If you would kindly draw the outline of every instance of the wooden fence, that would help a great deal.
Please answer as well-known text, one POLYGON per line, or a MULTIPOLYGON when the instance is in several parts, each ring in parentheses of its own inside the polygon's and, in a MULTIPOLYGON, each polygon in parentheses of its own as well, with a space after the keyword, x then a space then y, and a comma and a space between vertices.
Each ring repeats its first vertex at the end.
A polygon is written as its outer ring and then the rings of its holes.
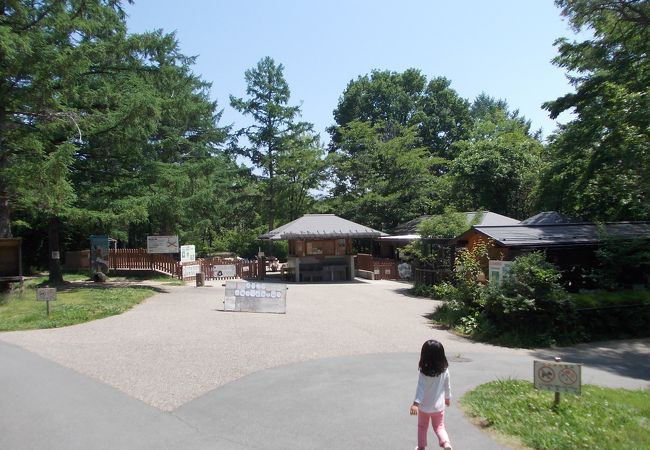
POLYGON ((398 261, 386 258, 377 258, 367 254, 356 254, 356 269, 360 270, 369 271, 374 274, 374 279, 381 280, 392 280, 399 279, 398 267, 398 261))
MULTIPOLYGON (((205 259, 200 259, 195 262, 182 263, 167 254, 149 254, 146 249, 111 249, 109 253, 110 270, 151 270, 183 279, 183 266, 200 265, 200 271, 204 274, 205 280, 224 279, 257 279, 260 275, 260 261, 238 260, 230 260, 217 258, 205 259), (218 276, 213 267, 220 265, 230 265, 235 266, 235 277, 218 276)), ((196 276, 185 277, 186 280, 194 280, 196 276)))
POLYGON ((242 279, 257 279, 260 275, 260 266, 263 261, 253 260, 227 260, 216 258, 204 259, 199 260, 201 267, 201 272, 204 274, 205 280, 209 280, 222 279, 222 280, 239 278, 242 279), (232 277, 226 276, 219 276, 217 272, 214 268, 216 266, 220 266, 223 265, 228 265, 235 266, 236 276, 232 277))
POLYGON ((181 264, 172 257, 166 254, 148 254, 146 249, 111 249, 109 252, 109 264, 111 270, 152 270, 179 278, 182 277, 182 271, 181 264))
POLYGON ((453 277, 453 271, 447 268, 432 269, 414 268, 414 274, 413 281, 417 284, 436 285, 441 283, 445 281, 452 281, 453 277))

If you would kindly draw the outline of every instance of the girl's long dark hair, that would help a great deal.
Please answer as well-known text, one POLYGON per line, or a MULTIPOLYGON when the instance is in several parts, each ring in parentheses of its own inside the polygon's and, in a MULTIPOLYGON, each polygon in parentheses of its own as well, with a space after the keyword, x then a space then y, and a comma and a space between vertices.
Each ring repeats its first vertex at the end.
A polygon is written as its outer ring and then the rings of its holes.
POLYGON ((428 340, 422 346, 419 364, 419 369, 424 375, 433 377, 442 374, 448 367, 448 362, 446 358, 443 345, 438 340, 428 340))

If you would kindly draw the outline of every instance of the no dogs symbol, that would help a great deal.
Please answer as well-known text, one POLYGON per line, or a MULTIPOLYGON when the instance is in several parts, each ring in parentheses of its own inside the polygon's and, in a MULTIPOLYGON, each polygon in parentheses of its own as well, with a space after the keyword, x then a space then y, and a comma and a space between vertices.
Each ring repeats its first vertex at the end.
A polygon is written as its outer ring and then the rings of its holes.
POLYGON ((551 383, 555 378, 555 372, 552 367, 546 366, 542 366, 538 371, 538 376, 541 381, 547 383, 551 383))

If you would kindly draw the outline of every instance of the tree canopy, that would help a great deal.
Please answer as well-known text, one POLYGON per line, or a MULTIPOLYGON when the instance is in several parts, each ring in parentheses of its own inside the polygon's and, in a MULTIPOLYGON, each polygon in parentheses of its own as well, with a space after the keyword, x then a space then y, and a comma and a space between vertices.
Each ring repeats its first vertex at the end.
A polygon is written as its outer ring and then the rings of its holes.
POLYGON ((564 126, 551 138, 547 161, 548 166, 541 183, 541 205, 561 210, 569 214, 591 220, 637 220, 650 218, 650 97, 647 90, 650 85, 650 3, 642 0, 557 0, 557 4, 576 30, 587 30, 593 37, 579 42, 560 38, 556 43, 559 53, 553 63, 565 68, 575 91, 545 104, 553 118, 565 111, 572 111, 576 118, 564 126))
POLYGON ((439 215, 422 227, 424 236, 450 237, 462 224, 460 211, 487 210, 521 219, 542 210, 557 210, 587 220, 648 220, 650 216, 650 62, 650 3, 646 0, 555 0, 575 30, 588 32, 582 40, 557 39, 555 65, 565 69, 575 91, 543 104, 553 118, 570 111, 574 117, 543 142, 527 118, 505 101, 483 93, 472 101, 461 97, 446 77, 426 75, 414 67, 400 72, 376 69, 352 79, 344 89, 333 112, 333 124, 328 128, 329 142, 322 142, 310 123, 300 120, 302 107, 293 104, 283 66, 268 55, 244 73, 246 92, 243 97, 229 96, 229 106, 242 113, 249 125, 220 126, 219 104, 211 98, 211 85, 193 72, 195 59, 181 53, 175 34, 157 30, 135 34, 127 32, 122 0, 15 0, 0 5, 0 237, 24 236, 28 265, 43 265, 49 258, 54 278, 59 264, 50 257, 53 251, 85 248, 89 234, 110 234, 124 246, 143 247, 149 234, 177 234, 183 242, 195 243, 200 254, 231 250, 247 257, 257 252, 257 235, 309 212, 330 212, 384 231, 422 215, 439 215))

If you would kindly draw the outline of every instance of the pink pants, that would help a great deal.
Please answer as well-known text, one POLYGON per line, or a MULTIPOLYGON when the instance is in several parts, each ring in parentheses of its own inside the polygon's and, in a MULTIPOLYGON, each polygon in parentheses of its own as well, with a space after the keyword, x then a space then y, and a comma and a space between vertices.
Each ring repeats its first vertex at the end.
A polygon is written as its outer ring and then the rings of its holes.
POLYGON ((445 445, 450 443, 449 438, 444 423, 444 411, 429 413, 418 411, 418 447, 424 449, 427 445, 427 435, 429 420, 431 420, 432 426, 433 429, 438 438, 440 448, 445 446, 445 445))

